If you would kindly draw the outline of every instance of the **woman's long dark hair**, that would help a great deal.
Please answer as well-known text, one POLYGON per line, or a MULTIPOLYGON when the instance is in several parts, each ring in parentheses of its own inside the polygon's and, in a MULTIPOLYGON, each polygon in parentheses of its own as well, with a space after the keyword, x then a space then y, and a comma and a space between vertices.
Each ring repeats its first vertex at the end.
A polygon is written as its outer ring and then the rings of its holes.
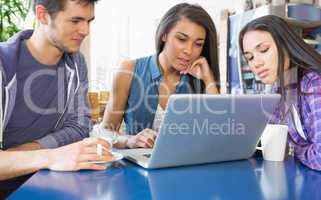
MULTIPOLYGON (((157 29, 156 34, 156 48, 157 58, 162 51, 165 45, 162 39, 162 37, 170 31, 177 23, 177 22, 183 18, 186 18, 192 22, 197 24, 203 27, 206 31, 206 37, 205 41, 201 55, 206 58, 213 74, 213 76, 218 84, 220 80, 219 75, 218 57, 217 42, 217 37, 215 25, 210 16, 203 8, 197 5, 193 5, 186 3, 182 3, 176 5, 169 10, 167 12, 163 17, 160 22, 157 29)), ((196 91, 197 79, 193 77, 190 84, 193 90, 196 91)), ((204 92, 205 90, 205 85, 202 81, 201 87, 201 91, 204 92)))
POLYGON ((300 88, 300 82, 305 72, 309 71, 313 71, 317 72, 321 75, 321 55, 317 52, 309 45, 304 42, 301 37, 294 32, 290 27, 282 18, 272 15, 268 15, 254 20, 247 24, 241 31, 239 37, 239 45, 242 52, 244 54, 243 44, 243 40, 246 33, 252 31, 264 31, 270 33, 276 45, 278 52, 278 77, 280 85, 279 91, 281 94, 281 110, 284 116, 285 112, 285 94, 284 71, 285 57, 286 53, 288 54, 290 63, 290 68, 297 66, 298 68, 298 77, 297 84, 298 92, 301 93, 300 88))

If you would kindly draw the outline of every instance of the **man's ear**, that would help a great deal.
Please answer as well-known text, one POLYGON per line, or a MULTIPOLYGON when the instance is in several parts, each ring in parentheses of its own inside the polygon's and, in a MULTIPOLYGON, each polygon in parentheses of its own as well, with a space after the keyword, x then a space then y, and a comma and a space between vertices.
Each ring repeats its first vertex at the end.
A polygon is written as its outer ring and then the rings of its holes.
POLYGON ((35 12, 36 18, 39 22, 39 23, 44 25, 48 25, 49 21, 49 14, 46 8, 42 5, 36 5, 35 12))

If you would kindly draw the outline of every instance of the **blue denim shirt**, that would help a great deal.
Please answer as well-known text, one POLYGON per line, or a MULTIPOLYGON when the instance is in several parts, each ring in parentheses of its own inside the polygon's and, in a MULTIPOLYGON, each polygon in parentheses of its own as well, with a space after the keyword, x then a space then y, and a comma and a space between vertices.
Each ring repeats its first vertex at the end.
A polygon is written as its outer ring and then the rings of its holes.
MULTIPOLYGON (((128 98, 124 116, 124 120, 126 124, 126 130, 127 134, 134 135, 146 128, 152 128, 153 123, 158 104, 159 104, 159 85, 163 78, 161 73, 160 68, 157 63, 157 56, 155 55, 137 59, 135 68, 132 76, 132 80, 128 98)), ((191 78, 190 75, 181 75, 180 81, 176 88, 176 94, 182 94, 193 93, 189 82, 191 78)))

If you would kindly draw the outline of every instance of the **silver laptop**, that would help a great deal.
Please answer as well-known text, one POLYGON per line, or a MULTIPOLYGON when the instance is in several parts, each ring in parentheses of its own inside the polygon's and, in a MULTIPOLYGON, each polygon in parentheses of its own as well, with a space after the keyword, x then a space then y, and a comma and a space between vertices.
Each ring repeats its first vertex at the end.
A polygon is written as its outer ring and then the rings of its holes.
POLYGON ((131 149, 119 150, 127 159, 145 168, 158 168, 227 161, 250 158, 254 152, 261 134, 273 112, 280 100, 280 95, 276 94, 252 95, 208 95, 204 94, 198 95, 172 95, 169 99, 164 118, 153 149, 131 149))

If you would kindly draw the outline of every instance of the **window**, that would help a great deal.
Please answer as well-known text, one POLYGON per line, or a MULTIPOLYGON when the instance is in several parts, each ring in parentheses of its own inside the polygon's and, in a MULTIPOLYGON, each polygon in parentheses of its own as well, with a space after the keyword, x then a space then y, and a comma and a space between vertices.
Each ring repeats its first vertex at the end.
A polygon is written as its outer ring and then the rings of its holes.
POLYGON ((217 30, 219 26, 220 11, 226 7, 236 0, 229 0, 222 2, 207 0, 195 0, 191 1, 175 0, 142 0, 136 1, 121 0, 117 1, 99 1, 96 6, 96 17, 91 27, 90 42, 90 90, 110 90, 113 73, 123 59, 132 59, 153 54, 155 52, 154 37, 157 26, 160 19, 170 7, 182 2, 197 3, 207 10, 214 20, 217 30))

